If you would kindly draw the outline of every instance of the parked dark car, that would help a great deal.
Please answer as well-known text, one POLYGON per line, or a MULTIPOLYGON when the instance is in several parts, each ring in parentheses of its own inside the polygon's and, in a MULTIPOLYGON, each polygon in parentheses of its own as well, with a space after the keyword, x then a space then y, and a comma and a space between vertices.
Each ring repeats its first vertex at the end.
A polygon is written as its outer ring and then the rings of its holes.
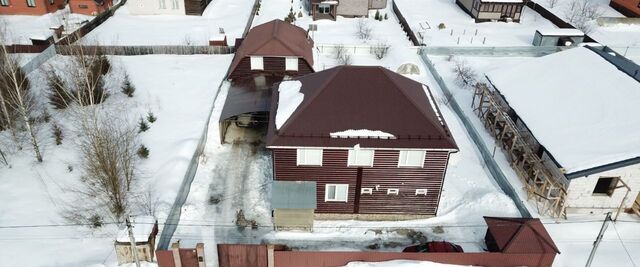
POLYGON ((421 253, 428 252, 448 252, 459 253, 464 251, 461 246, 449 242, 441 241, 435 241, 433 242, 429 242, 422 244, 410 246, 406 247, 402 252, 423 252, 421 253))

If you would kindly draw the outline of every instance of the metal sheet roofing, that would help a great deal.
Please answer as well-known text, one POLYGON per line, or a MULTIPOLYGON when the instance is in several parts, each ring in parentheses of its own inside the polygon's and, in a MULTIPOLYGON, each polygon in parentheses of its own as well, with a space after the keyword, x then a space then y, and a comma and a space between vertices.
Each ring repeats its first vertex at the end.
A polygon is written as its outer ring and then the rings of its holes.
POLYGON ((317 205, 316 200, 316 182, 310 181, 274 181, 272 189, 272 209, 316 209, 317 205))

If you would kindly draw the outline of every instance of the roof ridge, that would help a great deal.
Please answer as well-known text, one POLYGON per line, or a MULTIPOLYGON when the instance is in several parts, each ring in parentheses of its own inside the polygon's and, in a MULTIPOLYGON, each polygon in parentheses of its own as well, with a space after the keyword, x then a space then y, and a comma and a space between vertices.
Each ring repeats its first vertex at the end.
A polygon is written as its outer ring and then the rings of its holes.
MULTIPOLYGON (((432 121, 432 118, 423 112, 420 108, 418 104, 415 99, 408 95, 406 93, 401 85, 397 83, 395 79, 389 75, 390 70, 388 70, 380 66, 376 66, 387 78, 389 80, 398 88, 400 88, 400 92, 412 105, 418 112, 420 114, 433 124, 436 125, 441 125, 440 121, 432 121)), ((438 126, 438 128, 445 132, 440 134, 444 134, 443 138, 447 138, 451 136, 447 134, 447 131, 445 127, 438 126)), ((403 78, 408 79, 412 82, 418 83, 418 84, 426 86, 422 83, 416 81, 405 77, 398 73, 403 78)), ((434 110, 434 114, 438 117, 439 110, 434 110)), ((426 92, 425 92, 425 95, 428 99, 429 97, 426 92)), ((437 104, 434 103, 436 109, 438 109, 437 104)), ((444 125, 444 118, 442 118, 443 123, 444 125)), ((427 103, 428 107, 431 104, 427 103)), ((425 88, 420 88, 423 89, 425 88)))

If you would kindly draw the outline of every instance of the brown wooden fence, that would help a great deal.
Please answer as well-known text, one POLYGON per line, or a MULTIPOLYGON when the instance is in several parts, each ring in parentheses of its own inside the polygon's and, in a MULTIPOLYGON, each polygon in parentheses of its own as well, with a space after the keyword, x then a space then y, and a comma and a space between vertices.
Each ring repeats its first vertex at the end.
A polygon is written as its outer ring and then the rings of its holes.
POLYGON ((50 45, 31 45, 13 44, 15 45, 11 45, 5 46, 9 54, 10 53, 40 53, 47 49, 50 45))
MULTIPOLYGON (((548 10, 544 7, 540 5, 533 1, 527 1, 526 6, 532 9, 542 16, 544 18, 548 20, 558 27, 561 28, 569 28, 574 29, 575 27, 569 23, 565 21, 548 10)), ((596 42, 595 40, 590 37, 591 36, 586 35, 584 41, 585 42, 596 42)))
POLYGON ((88 45, 56 45, 56 52, 61 55, 71 55, 80 50, 87 51, 99 51, 104 54, 109 55, 131 56, 140 55, 164 54, 181 55, 208 54, 230 54, 234 51, 233 47, 221 46, 193 46, 177 45, 139 46, 106 46, 102 45, 98 46, 88 45))
POLYGON ((392 7, 393 11, 398 19, 403 29, 409 38, 412 43, 416 46, 420 46, 421 45, 412 29, 410 27, 407 21, 402 14, 398 8, 394 0, 392 3, 392 7))
POLYGON ((241 267, 245 266, 260 267, 268 267, 268 252, 267 245, 258 245, 236 244, 220 244, 217 246, 218 250, 218 255, 219 267, 241 267))

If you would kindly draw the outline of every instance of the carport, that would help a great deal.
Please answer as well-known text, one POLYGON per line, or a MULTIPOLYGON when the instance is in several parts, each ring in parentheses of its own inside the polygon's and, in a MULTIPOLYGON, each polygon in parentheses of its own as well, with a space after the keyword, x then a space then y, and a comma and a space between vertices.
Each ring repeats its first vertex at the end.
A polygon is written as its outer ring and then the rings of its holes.
POLYGON ((230 88, 219 120, 220 126, 220 139, 222 143, 259 143, 264 142, 267 130, 271 100, 272 85, 285 79, 281 76, 266 76, 262 75, 245 79, 237 80, 233 82, 230 88))

